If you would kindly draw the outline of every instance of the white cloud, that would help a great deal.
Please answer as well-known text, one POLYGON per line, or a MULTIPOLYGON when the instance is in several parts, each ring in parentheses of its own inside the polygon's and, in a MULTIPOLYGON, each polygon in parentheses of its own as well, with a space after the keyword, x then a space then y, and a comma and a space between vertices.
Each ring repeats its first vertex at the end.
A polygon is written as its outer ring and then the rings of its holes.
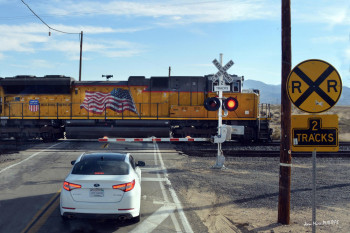
POLYGON ((36 24, 29 24, 25 25, 16 26, 4 25, 0 25, 0 35, 1 33, 0 42, 0 51, 7 51, 30 52, 34 52, 33 43, 42 43, 47 41, 47 36, 43 36, 36 34, 39 32, 43 32, 44 27, 43 29, 42 25, 36 24))
POLYGON ((54 64, 52 64, 52 63, 45 60, 39 59, 34 59, 36 60, 32 60, 30 63, 30 67, 43 68, 54 68, 54 64))
POLYGON ((105 50, 107 51, 102 51, 102 54, 106 56, 111 58, 114 57, 129 57, 136 56, 142 53, 143 52, 142 50, 134 49, 130 49, 126 50, 117 50, 111 51, 105 50))
POLYGON ((133 43, 126 41, 117 40, 115 41, 97 41, 97 43, 87 43, 86 47, 86 51, 89 52, 94 52, 102 54, 103 56, 110 57, 130 57, 138 55, 144 52, 141 48, 141 45, 137 44, 138 43, 133 43))
POLYGON ((347 61, 350 61, 350 48, 347 48, 345 51, 345 57, 347 61))
MULTIPOLYGON (((55 24, 57 25, 50 25, 50 27, 56 29, 60 31, 71 33, 81 33, 79 32, 83 31, 83 33, 92 34, 112 33, 114 33, 117 31, 115 29, 108 27, 103 27, 85 26, 70 26, 59 24, 55 24)), ((58 34, 63 35, 58 32, 56 33, 58 34)), ((51 30, 53 33, 55 32, 51 30)))
MULTIPOLYGON (((49 35, 47 33, 49 31, 55 32, 51 30, 46 26, 42 24, 36 23, 29 23, 31 24, 15 25, 0 25, 0 32, 2 33, 9 34, 32 33, 37 33, 49 35)), ((70 33, 79 33, 83 31, 90 34, 113 33, 117 31, 116 30, 112 28, 108 27, 104 27, 84 26, 85 25, 79 26, 71 26, 59 24, 50 25, 50 28, 51 27, 58 30, 70 33)))
POLYGON ((328 23, 333 26, 342 24, 349 25, 350 23, 349 9, 347 7, 341 6, 336 7, 324 8, 320 13, 320 19, 324 20, 323 21, 328 23))
POLYGON ((153 28, 150 27, 137 27, 133 28, 121 28, 115 29, 115 32, 118 33, 131 33, 135 32, 149 30, 153 28))
POLYGON ((347 42, 349 40, 348 35, 344 35, 346 36, 331 36, 317 37, 310 39, 313 41, 311 42, 320 43, 332 43, 347 42))
POLYGON ((348 0, 338 0, 336 1, 304 1, 303 4, 298 3, 294 4, 292 3, 292 21, 295 20, 303 23, 307 22, 316 23, 326 24, 332 27, 336 25, 350 25, 350 6, 348 0))
MULTIPOLYGON (((83 44, 83 57, 89 56, 86 54, 93 53, 102 54, 103 56, 110 57, 129 57, 137 55, 143 52, 138 44, 125 41, 114 41, 99 40, 92 42, 86 40, 83 44)), ((71 60, 75 60, 79 59, 80 48, 80 44, 78 41, 58 40, 53 40, 46 43, 42 50, 53 51, 58 51, 63 53, 71 60)))
MULTIPOLYGON (((0 51, 7 52, 15 51, 18 52, 26 52, 33 53, 44 50, 47 51, 58 51, 67 55, 70 59, 74 59, 80 51, 80 44, 76 37, 71 40, 62 40, 63 37, 58 37, 57 35, 63 36, 63 34, 54 32, 50 38, 46 32, 47 28, 41 24, 26 24, 24 25, 0 25, 0 34, 2 35, 0 38, 0 51)), ((121 56, 132 56, 140 53, 141 50, 136 49, 139 45, 127 41, 115 40, 111 41, 105 40, 96 40, 92 42, 92 39, 88 39, 84 36, 83 47, 83 51, 86 52, 102 53, 112 57, 121 56)), ((139 30, 143 30, 143 28, 130 28, 118 29, 118 30, 106 27, 82 26, 77 30, 78 27, 62 25, 52 25, 52 27, 67 32, 71 32, 82 30, 87 34, 98 34, 120 32, 134 32, 139 30)))
POLYGON ((60 1, 58 6, 46 5, 42 5, 41 8, 46 9, 50 14, 64 16, 86 16, 109 15, 135 17, 147 17, 157 19, 163 23, 164 18, 174 23, 189 23, 212 22, 224 22, 240 20, 265 19, 269 19, 279 17, 279 7, 280 3, 272 0, 242 0, 220 1, 193 1, 189 2, 184 0, 175 2, 173 1, 149 1, 145 2, 115 1, 104 2, 88 1, 60 1))
MULTIPOLYGON (((0 38, 0 51, 10 51, 25 52, 29 52, 33 53, 36 49, 40 49, 39 43, 45 46, 44 44, 50 42, 54 37, 50 37, 46 34, 49 30, 41 24, 26 24, 24 25, 0 25, 0 34, 2 35, 0 38)), ((86 26, 80 28, 84 29, 88 34, 105 33, 110 33, 115 31, 110 28, 96 27, 86 26)), ((72 31, 80 32, 74 26, 57 25, 52 26, 68 32, 74 32, 72 31)), ((55 46, 51 44, 53 50, 63 50, 55 46)), ((63 34, 57 33, 59 35, 63 34)))
POLYGON ((35 52, 34 43, 42 43, 47 41, 46 37, 29 34, 24 33, 19 35, 13 35, 9 34, 5 35, 3 33, 1 38, 0 36, 0 51, 8 51, 27 52, 31 52, 31 53, 35 52))

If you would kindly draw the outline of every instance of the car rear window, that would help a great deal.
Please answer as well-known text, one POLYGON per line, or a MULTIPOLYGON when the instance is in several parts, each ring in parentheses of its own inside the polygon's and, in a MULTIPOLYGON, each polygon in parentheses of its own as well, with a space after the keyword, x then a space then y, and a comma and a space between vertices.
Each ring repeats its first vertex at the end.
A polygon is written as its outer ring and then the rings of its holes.
POLYGON ((75 164, 73 168, 72 174, 91 175, 125 175, 129 174, 129 166, 126 162, 122 161, 108 160, 91 160, 87 159, 89 160, 83 160, 75 164))

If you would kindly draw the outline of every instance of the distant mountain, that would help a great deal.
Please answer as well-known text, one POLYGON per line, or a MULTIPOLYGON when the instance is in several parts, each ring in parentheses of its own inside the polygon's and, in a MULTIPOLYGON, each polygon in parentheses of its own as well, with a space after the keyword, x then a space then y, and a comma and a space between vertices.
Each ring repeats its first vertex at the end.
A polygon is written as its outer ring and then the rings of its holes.
MULTIPOLYGON (((260 90, 261 98, 261 103, 280 104, 281 102, 281 85, 275 85, 267 84, 263 82, 254 80, 245 80, 243 84, 243 89, 258 89, 260 90)), ((348 87, 343 86, 342 91, 342 93, 340 99, 337 103, 336 105, 338 106, 343 105, 350 105, 350 88, 348 87)))

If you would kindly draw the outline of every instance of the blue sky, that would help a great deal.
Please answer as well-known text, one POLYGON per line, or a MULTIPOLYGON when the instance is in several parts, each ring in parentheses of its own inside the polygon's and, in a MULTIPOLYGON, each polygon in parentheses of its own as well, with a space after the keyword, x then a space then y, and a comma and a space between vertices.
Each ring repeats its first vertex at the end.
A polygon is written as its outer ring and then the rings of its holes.
MULTIPOLYGON (((131 75, 149 76, 166 76, 170 65, 174 76, 212 74, 218 72, 211 60, 219 58, 219 54, 224 53, 223 60, 225 64, 231 59, 236 63, 227 72, 271 84, 281 84, 281 0, 179 0, 175 1, 163 0, 129 1, 49 0, 24 0, 50 27, 67 32, 79 33, 83 31, 83 51, 82 80, 106 80, 100 76, 105 73, 114 75, 113 80, 126 80, 131 75)), ((73 77, 78 80, 80 39, 78 34, 62 34, 49 29, 19 0, 0 0, 0 77, 8 77, 25 74, 39 76, 50 74, 59 74, 73 77)), ((319 59, 327 61, 337 69, 345 86, 350 86, 350 2, 346 0, 292 0, 292 67, 307 59, 319 59)))

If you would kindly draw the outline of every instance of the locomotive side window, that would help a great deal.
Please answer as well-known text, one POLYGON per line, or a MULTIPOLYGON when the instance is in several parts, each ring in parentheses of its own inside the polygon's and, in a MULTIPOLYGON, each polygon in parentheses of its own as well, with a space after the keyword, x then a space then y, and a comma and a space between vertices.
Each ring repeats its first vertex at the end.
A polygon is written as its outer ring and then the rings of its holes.
POLYGON ((235 81, 234 83, 233 81, 232 87, 232 91, 235 92, 241 92, 241 81, 235 81))
POLYGON ((157 78, 153 77, 151 78, 152 82, 151 80, 151 85, 152 89, 168 89, 169 85, 169 79, 167 78, 157 78))

